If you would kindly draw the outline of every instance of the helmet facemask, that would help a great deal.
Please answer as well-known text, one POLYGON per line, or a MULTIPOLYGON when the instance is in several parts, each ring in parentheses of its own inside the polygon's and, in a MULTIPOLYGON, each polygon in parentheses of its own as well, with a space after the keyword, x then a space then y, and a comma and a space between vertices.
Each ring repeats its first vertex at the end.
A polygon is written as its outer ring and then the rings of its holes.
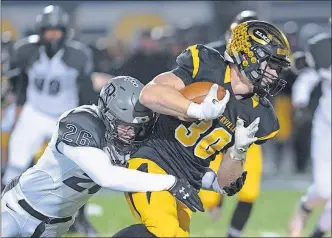
POLYGON ((51 58, 62 48, 67 37, 66 29, 62 27, 57 27, 59 28, 54 27, 56 28, 42 28, 40 31, 41 38, 41 42, 45 47, 46 54, 47 54, 49 58, 51 58), (62 32, 62 36, 58 39, 52 39, 50 40, 45 38, 45 33, 49 30, 59 30, 62 32))
POLYGON ((122 155, 134 153, 145 141, 152 132, 154 124, 154 120, 147 120, 147 122, 137 123, 127 123, 120 120, 116 120, 113 116, 110 110, 105 114, 107 120, 109 124, 109 128, 106 132, 106 137, 107 143, 113 146, 118 153, 122 155))

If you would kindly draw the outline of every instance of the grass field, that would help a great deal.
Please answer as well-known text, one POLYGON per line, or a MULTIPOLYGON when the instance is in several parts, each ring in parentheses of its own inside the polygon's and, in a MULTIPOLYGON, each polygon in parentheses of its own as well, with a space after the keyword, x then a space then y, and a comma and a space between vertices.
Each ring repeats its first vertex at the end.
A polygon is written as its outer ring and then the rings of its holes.
MULTIPOLYGON (((259 199, 256 204, 251 218, 245 229, 243 237, 259 237, 268 236, 268 233, 277 233, 271 237, 282 236, 285 238, 288 220, 293 211, 294 204, 297 202, 302 193, 300 192, 285 190, 281 191, 263 191, 259 199)), ((102 194, 92 198, 89 204, 91 209, 96 205, 101 206, 103 212, 99 216, 91 215, 90 218, 97 228, 101 236, 112 236, 115 232, 128 225, 136 223, 129 210, 122 194, 102 194)), ((191 227, 191 237, 222 237, 226 235, 227 226, 236 202, 236 198, 228 198, 225 202, 224 211, 220 220, 216 223, 212 223, 207 213, 198 213, 193 215, 191 227)), ((305 234, 308 234, 314 226, 315 222, 318 218, 321 209, 315 210, 310 219, 305 234)))

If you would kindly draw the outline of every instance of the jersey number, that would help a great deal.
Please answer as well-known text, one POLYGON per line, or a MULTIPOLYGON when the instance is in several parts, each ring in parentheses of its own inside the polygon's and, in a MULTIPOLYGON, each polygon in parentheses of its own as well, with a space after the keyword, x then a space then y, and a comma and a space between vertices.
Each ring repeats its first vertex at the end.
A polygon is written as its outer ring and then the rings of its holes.
MULTIPOLYGON (((81 178, 74 176, 67 179, 62 182, 67 185, 69 187, 78 192, 82 192, 86 190, 88 188, 83 187, 78 184, 83 183, 93 183, 93 182, 86 173, 82 174, 88 178, 81 178)), ((92 187, 88 189, 88 194, 94 194, 100 190, 101 188, 102 187, 96 184, 92 187)))
POLYGON ((202 159, 206 159, 215 153, 221 151, 224 147, 227 144, 231 141, 232 135, 223 128, 219 127, 214 129, 207 135, 200 139, 201 135, 208 131, 212 126, 212 121, 202 121, 198 123, 193 123, 187 128, 182 124, 177 127, 175 131, 175 137, 183 146, 188 147, 196 145, 194 149, 194 155, 202 159))
POLYGON ((73 124, 66 124, 66 128, 69 130, 63 134, 63 140, 68 142, 71 143, 75 140, 75 142, 77 145, 84 146, 89 146, 90 144, 90 140, 92 137, 92 136, 89 132, 85 130, 80 130, 79 133, 77 127, 73 124))
MULTIPOLYGON (((60 82, 58 80, 54 79, 52 79, 49 83, 47 89, 48 87, 48 91, 47 91, 49 95, 55 95, 59 93, 60 89, 60 82)), ((43 91, 45 84, 45 79, 37 78, 36 78, 34 82, 36 87, 40 92, 43 91)))

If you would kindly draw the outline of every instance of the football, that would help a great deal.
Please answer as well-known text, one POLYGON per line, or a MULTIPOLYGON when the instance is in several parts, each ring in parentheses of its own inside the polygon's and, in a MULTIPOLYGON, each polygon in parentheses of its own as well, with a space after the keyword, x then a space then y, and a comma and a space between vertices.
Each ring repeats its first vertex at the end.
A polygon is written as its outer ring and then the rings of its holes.
MULTIPOLYGON (((213 84, 214 83, 208 82, 196 82, 194 83, 193 83, 180 90, 181 94, 189 100, 196 103, 200 104, 204 99, 207 95, 209 91, 213 84)), ((218 100, 222 100, 225 95, 226 91, 223 87, 219 86, 218 88, 217 95, 218 100)))

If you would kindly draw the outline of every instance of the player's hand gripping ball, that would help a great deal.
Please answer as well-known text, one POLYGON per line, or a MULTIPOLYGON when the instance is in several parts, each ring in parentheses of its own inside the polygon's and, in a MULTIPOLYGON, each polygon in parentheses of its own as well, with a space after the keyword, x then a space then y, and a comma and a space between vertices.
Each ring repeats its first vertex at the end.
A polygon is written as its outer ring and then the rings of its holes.
POLYGON ((210 88, 215 84, 210 82, 196 82, 189 85, 180 90, 180 93, 186 98, 196 104, 196 109, 194 112, 200 111, 197 116, 187 119, 179 118, 182 120, 190 121, 194 121, 198 119, 203 120, 210 120, 218 117, 224 110, 229 99, 229 93, 223 87, 215 85, 214 88, 210 88), (221 100, 225 101, 220 106, 221 100), (204 106, 206 108, 200 108, 204 106), (203 104, 201 105, 197 105, 198 104, 203 104), (222 100, 225 98, 226 100, 222 100), (217 105, 218 109, 216 107, 217 105))

